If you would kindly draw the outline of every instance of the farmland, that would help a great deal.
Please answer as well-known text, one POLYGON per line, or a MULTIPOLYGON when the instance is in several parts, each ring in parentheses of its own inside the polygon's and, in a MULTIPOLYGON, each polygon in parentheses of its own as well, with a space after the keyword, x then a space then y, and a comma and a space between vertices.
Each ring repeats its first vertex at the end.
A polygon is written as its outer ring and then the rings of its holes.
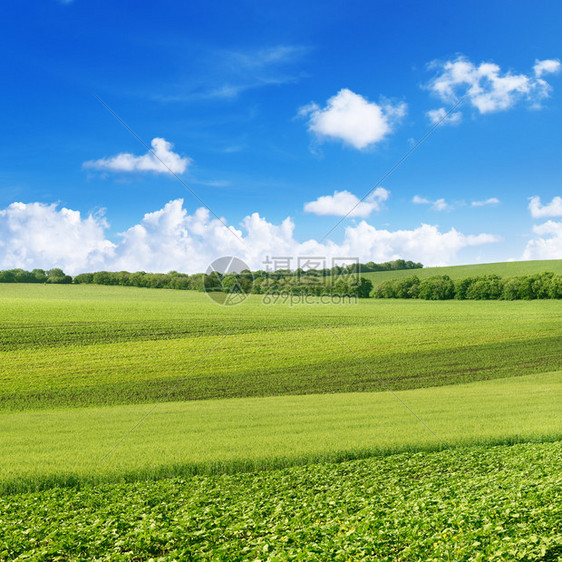
POLYGON ((412 302, 372 300, 349 305, 263 305, 257 294, 238 306, 220 308, 201 293, 116 287, 7 285, 0 286, 1 325, 0 347, 2 355, 0 394, 0 410, 130 404, 164 400, 184 400, 311 393, 398 390, 560 370, 562 351, 560 332, 561 302, 412 302))
POLYGON ((560 301, 440 301, 368 299, 346 304, 283 302, 267 305, 255 294, 238 306, 221 307, 199 292, 86 285, 9 285, 0 288, 0 557, 71 558, 180 558, 343 559, 347 557, 487 559, 525 555, 529 559, 555 559, 560 553, 560 476, 554 468, 561 458, 562 346, 560 301))
POLYGON ((363 276, 367 278, 376 286, 387 280, 407 277, 415 275, 422 279, 437 275, 447 275, 453 280, 482 275, 497 275, 501 277, 528 275, 544 272, 552 272, 556 274, 562 274, 562 260, 534 260, 536 261, 513 262, 504 262, 443 267, 429 267, 421 269, 393 271, 388 271, 364 273, 363 276))
POLYGON ((4 453, 0 462, 0 480, 5 491, 32 489, 67 483, 149 479, 172 476, 285 467, 297 464, 382 455, 404 451, 432 450, 450 446, 562 439, 562 420, 559 415, 562 398, 562 377, 557 372, 435 388, 401 391, 395 394, 384 392, 348 393, 163 403, 154 408, 145 405, 13 413, 0 415, 0 433, 3 437, 4 453), (129 435, 131 422, 144 421, 129 435), (34 463, 29 463, 29 451, 33 451, 34 463))
POLYGON ((60 556, 65 559, 127 560, 131 559, 316 560, 378 559, 383 560, 558 560, 562 553, 562 477, 558 468, 562 462, 562 446, 559 442, 495 447, 476 447, 431 453, 402 454, 337 464, 321 464, 253 474, 225 475, 106 485, 78 489, 53 489, 42 492, 0 497, 0 517, 3 535, 0 545, 0 558, 13 559, 25 556, 42 561, 60 556))

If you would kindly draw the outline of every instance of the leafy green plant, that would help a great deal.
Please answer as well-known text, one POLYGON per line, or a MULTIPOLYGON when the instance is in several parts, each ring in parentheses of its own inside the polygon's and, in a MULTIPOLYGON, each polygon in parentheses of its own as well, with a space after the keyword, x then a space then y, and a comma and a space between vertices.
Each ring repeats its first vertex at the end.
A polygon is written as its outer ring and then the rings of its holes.
POLYGON ((92 559, 107 560, 342 560, 528 560, 549 562, 562 556, 562 476, 558 468, 562 462, 562 442, 494 447, 478 447, 430 453, 403 454, 336 464, 315 465, 268 472, 117 484, 77 489, 58 489, 0 497, 0 558, 14 560, 92 559))

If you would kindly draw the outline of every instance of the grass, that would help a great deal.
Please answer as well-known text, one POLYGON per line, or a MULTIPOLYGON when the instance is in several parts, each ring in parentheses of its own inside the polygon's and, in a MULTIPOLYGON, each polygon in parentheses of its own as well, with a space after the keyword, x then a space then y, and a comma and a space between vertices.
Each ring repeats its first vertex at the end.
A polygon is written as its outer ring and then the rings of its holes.
POLYGON ((447 275, 453 279, 459 279, 472 276, 495 274, 502 277, 526 275, 543 272, 553 272, 558 274, 562 274, 562 260, 534 260, 530 261, 503 262, 442 267, 433 267, 411 270, 390 271, 366 273, 361 275, 371 280, 374 286, 376 286, 384 281, 391 279, 396 279, 416 275, 421 279, 436 275, 447 275))
POLYGON ((342 560, 359 559, 396 560, 530 560, 555 561, 562 557, 562 442, 494 447, 477 447, 432 453, 405 454, 337 464, 316 465, 269 472, 106 485, 78 490, 60 489, 0 497, 0 558, 14 560, 92 559, 101 560, 193 559, 202 560, 342 560))
POLYGON ((216 400, 160 404, 156 407, 145 405, 9 413, 0 415, 0 481, 5 492, 87 482, 130 480, 281 467, 298 464, 440 448, 446 446, 556 439, 562 438, 560 407, 562 400, 562 378, 559 372, 460 385, 404 391, 394 394, 382 392, 216 400))
POLYGON ((0 411, 150 403, 157 400, 176 401, 222 398, 412 389, 559 370, 562 366, 562 339, 560 335, 561 301, 465 302, 388 301, 371 299, 345 305, 263 305, 259 296, 253 296, 240 306, 219 307, 203 294, 183 291, 91 286, 0 285, 0 411))
MULTIPOLYGON (((0 285, 0 559, 70 559, 347 560, 351 558, 393 560, 554 560, 562 558, 561 476, 558 467, 562 460, 561 301, 426 302, 370 299, 347 305, 264 305, 258 295, 235 307, 221 307, 195 292, 94 286, 0 285)), ((502 275, 559 269, 561 261, 487 265, 484 272, 465 267, 448 272, 452 277, 494 272, 502 275)))

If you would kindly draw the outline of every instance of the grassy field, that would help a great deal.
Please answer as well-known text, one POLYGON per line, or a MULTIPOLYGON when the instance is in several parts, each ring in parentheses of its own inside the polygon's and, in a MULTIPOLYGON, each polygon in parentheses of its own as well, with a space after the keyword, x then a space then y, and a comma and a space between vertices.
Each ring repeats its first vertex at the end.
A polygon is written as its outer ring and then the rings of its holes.
POLYGON ((430 267, 421 269, 409 270, 375 272, 361 274, 370 280, 376 286, 386 280, 407 277, 412 275, 416 275, 421 279, 437 275, 447 275, 452 279, 459 279, 474 276, 493 274, 503 277, 533 274, 543 272, 553 272, 558 274, 562 274, 562 260, 536 260, 530 261, 503 262, 442 267, 430 267))
POLYGON ((0 482, 6 492, 91 481, 155 479, 160 477, 285 467, 297 464, 389 454, 407 450, 416 451, 479 443, 510 443, 520 441, 554 440, 562 438, 562 379, 560 372, 459 385, 396 392, 337 394, 163 403, 154 408, 148 405, 11 413, 0 415, 0 447, 4 452, 0 460, 0 482))
POLYGON ((91 286, 0 285, 0 411, 34 408, 76 407, 219 398, 408 389, 559 370, 562 366, 562 339, 560 335, 561 301, 467 302, 386 301, 370 299, 347 305, 264 305, 256 294, 240 306, 220 307, 199 292, 91 286))
POLYGON ((490 561, 511 560, 556 561, 562 556, 562 446, 561 442, 494 447, 478 447, 430 453, 404 454, 337 464, 321 464, 260 473, 177 479, 46 491, 0 497, 0 558, 15 560, 91 559, 102 560, 373 560, 461 560, 490 561))
POLYGON ((554 560, 562 555, 559 470, 562 436, 562 301, 409 301, 369 299, 346 305, 264 305, 257 294, 238 306, 220 307, 199 292, 96 286, 0 285, 0 558, 127 559, 338 559, 378 557, 382 559, 503 559, 554 560))

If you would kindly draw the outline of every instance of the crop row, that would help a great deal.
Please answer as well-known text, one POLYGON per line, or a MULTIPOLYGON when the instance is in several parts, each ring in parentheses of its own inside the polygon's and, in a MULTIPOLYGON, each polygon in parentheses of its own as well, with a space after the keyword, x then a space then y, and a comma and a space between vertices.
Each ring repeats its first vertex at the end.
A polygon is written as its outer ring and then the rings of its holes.
POLYGON ((369 300, 356 305, 265 306, 254 296, 239 306, 219 307, 203 294, 117 287, 6 285, 0 288, 0 410, 154 402, 158 400, 189 400, 271 395, 393 390, 441 385, 559 370, 562 354, 559 318, 562 311, 561 301, 508 302, 445 302, 369 300))
POLYGON ((0 490, 27 490, 89 482, 101 482, 230 472, 387 454, 406 450, 415 451, 481 443, 512 443, 521 441, 561 439, 562 421, 558 415, 562 398, 562 381, 559 372, 435 388, 418 389, 398 392, 348 393, 160 403, 156 405, 131 405, 80 409, 36 410, 0 414, 0 490))
POLYGON ((148 403, 161 400, 174 401, 298 394, 398 390, 447 385, 552 371, 562 369, 562 339, 553 335, 531 339, 507 338, 489 344, 479 341, 480 335, 474 335, 474 343, 462 340, 440 344, 433 339, 410 347, 394 344, 382 335, 373 334, 367 329, 343 330, 316 330, 206 337, 165 341, 130 342, 4 353, 0 381, 0 411, 29 409, 148 403))
POLYGON ((356 559, 403 560, 558 560, 562 554, 562 474, 558 469, 562 461, 562 442, 484 448, 478 447, 430 453, 406 454, 335 464, 324 464, 260 473, 164 480, 47 491, 0 497, 0 558, 16 560, 90 559, 105 560, 189 559, 216 560, 345 560, 356 559))

